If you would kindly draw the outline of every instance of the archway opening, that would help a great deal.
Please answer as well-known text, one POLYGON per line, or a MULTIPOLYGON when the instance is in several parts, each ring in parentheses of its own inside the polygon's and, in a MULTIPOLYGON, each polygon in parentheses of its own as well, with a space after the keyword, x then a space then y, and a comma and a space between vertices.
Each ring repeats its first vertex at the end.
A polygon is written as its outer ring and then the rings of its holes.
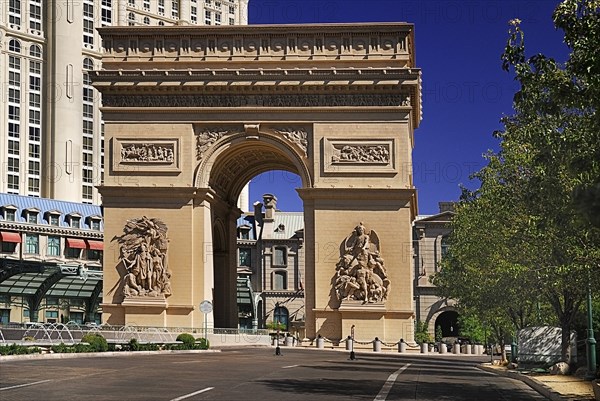
POLYGON ((436 333, 441 327, 442 336, 443 338, 452 337, 459 337, 458 317, 458 313, 455 311, 445 311, 436 318, 435 325, 436 333))
POLYGON ((213 158, 208 183, 214 195, 211 201, 211 217, 214 237, 213 252, 214 286, 213 290, 215 327, 263 328, 274 319, 275 304, 279 302, 290 311, 300 309, 299 302, 291 302, 292 309, 287 303, 301 295, 301 307, 304 307, 303 290, 303 239, 304 218, 301 201, 297 194, 296 189, 304 186, 308 179, 303 162, 298 154, 276 142, 246 140, 229 143, 222 152, 213 158), (286 212, 288 204, 292 204, 293 212, 286 212), (218 247, 216 240, 220 234, 222 241, 218 247))

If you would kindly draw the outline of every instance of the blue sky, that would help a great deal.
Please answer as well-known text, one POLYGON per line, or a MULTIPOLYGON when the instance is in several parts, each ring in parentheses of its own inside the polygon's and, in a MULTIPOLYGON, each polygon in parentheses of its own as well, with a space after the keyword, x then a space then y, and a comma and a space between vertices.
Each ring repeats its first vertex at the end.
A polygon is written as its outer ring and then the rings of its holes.
MULTIPOLYGON (((562 32, 555 30, 550 16, 559 1, 549 0, 517 1, 437 0, 408 1, 394 0, 250 0, 248 21, 252 24, 349 22, 407 22, 415 24, 416 61, 423 74, 423 122, 415 132, 414 165, 414 180, 418 193, 420 214, 435 214, 438 209, 437 202, 457 200, 460 194, 459 184, 474 188, 478 185, 469 181, 469 175, 484 166, 482 155, 489 149, 497 149, 497 141, 492 138, 493 131, 501 128, 500 117, 511 113, 513 95, 518 88, 512 75, 501 70, 500 56, 506 43, 509 19, 517 18, 521 20, 528 55, 543 53, 564 62, 568 51, 563 42, 562 32)), ((302 203, 293 188, 301 186, 299 178, 293 174, 282 172, 269 172, 253 179, 250 188, 250 203, 260 199, 263 193, 272 192, 278 197, 278 208, 287 211, 302 211, 302 203)))

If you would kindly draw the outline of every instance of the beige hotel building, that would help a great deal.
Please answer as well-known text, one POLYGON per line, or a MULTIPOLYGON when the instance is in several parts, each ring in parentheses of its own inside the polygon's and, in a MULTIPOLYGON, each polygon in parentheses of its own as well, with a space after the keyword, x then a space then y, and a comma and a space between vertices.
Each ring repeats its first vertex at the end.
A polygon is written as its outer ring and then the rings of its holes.
POLYGON ((100 111, 101 100, 98 93, 91 85, 89 71, 101 68, 101 40, 95 28, 112 25, 229 25, 247 24, 248 0, 1 0, 0 6, 0 159, 2 168, 0 176, 0 192, 19 195, 49 198, 73 202, 96 204, 101 202, 96 186, 103 182, 105 154, 102 117, 100 111))

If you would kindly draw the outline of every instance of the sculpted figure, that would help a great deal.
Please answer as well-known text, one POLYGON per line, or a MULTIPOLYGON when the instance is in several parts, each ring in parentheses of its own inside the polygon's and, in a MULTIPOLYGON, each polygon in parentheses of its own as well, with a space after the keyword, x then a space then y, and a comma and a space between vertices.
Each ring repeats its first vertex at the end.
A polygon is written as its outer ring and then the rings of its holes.
POLYGON ((166 237, 167 226, 160 220, 144 216, 137 219, 129 220, 124 227, 124 234, 116 239, 120 246, 120 259, 127 272, 123 277, 123 293, 125 297, 171 295, 170 276, 166 263, 166 256, 168 241, 166 237))
POLYGON ((355 227, 353 234, 344 241, 343 253, 336 265, 336 275, 334 283, 334 289, 339 301, 350 300, 358 300, 364 303, 376 303, 385 302, 389 296, 390 283, 384 263, 384 259, 380 256, 379 241, 376 233, 372 230, 368 233, 362 222, 355 227))

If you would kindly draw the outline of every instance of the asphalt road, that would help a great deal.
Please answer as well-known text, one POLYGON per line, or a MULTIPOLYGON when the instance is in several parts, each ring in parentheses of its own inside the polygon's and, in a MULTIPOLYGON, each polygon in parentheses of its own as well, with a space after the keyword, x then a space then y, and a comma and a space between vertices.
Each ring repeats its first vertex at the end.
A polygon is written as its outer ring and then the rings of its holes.
POLYGON ((290 349, 282 347, 282 356, 276 356, 272 348, 231 349, 213 353, 190 354, 186 353, 89 358, 9 361, 0 363, 0 401, 23 400, 63 401, 76 400, 154 400, 169 401, 192 400, 427 400, 520 401, 545 399, 522 382, 498 376, 480 370, 475 366, 486 358, 447 356, 410 356, 394 354, 357 353, 357 360, 349 360, 348 353, 316 350, 290 349))

